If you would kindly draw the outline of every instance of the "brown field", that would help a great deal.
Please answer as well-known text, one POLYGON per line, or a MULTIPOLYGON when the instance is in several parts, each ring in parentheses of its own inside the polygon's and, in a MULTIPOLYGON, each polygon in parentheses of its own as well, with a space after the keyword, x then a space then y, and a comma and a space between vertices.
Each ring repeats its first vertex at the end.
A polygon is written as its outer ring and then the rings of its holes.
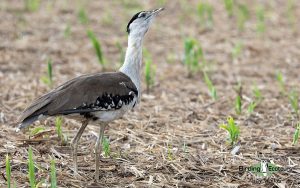
POLYGON ((249 8, 250 16, 243 31, 238 31, 236 12, 233 17, 228 17, 222 0, 206 0, 213 8, 213 27, 207 30, 199 20, 196 7, 200 1, 160 0, 131 1, 127 0, 96 1, 88 0, 64 0, 42 1, 38 11, 26 11, 23 0, 1 0, 0 8, 0 187, 6 187, 5 156, 10 155, 12 168, 12 180, 19 187, 29 187, 27 160, 29 144, 32 147, 36 166, 36 182, 44 181, 41 187, 49 187, 50 177, 50 160, 55 158, 58 187, 229 187, 300 187, 300 149, 299 144, 292 145, 293 136, 299 115, 293 113, 288 96, 280 93, 280 88, 275 75, 279 70, 284 77, 286 94, 293 90, 299 93, 300 47, 299 29, 300 11, 300 1, 294 0, 294 9, 288 12, 288 0, 267 1, 269 0, 241 1, 249 8), (47 74, 47 59, 51 58, 53 62, 53 79, 55 87, 72 78, 84 74, 104 71, 99 63, 92 45, 86 33, 87 29, 93 30, 101 43, 109 72, 117 70, 120 65, 121 54, 117 42, 126 50, 127 41, 126 26, 133 13, 162 6, 166 8, 153 23, 147 34, 143 47, 148 50, 156 67, 155 84, 147 95, 143 84, 144 93, 139 106, 134 112, 128 113, 124 118, 110 123, 105 135, 110 141, 111 157, 101 157, 101 181, 97 185, 93 183, 94 167, 94 145, 97 138, 98 126, 89 125, 80 141, 79 152, 79 176, 73 175, 69 144, 80 124, 74 120, 63 119, 63 132, 68 138, 68 143, 64 145, 59 141, 54 124, 55 118, 50 118, 43 122, 37 122, 28 129, 18 133, 14 131, 17 125, 17 118, 27 105, 37 97, 50 90, 49 86, 42 82, 41 77, 47 74), (184 56, 184 42, 187 37, 192 37, 201 44, 208 65, 205 69, 216 88, 218 96, 216 101, 211 99, 201 71, 190 77, 182 61, 184 56), (262 159, 267 159, 278 166, 291 168, 282 172, 276 172, 272 176, 260 178, 249 172, 239 172, 239 166, 249 166, 260 163, 262 159), (226 132, 218 126, 231 115, 240 127, 239 150, 235 155, 231 154, 233 147, 228 144, 226 132), (262 91, 263 99, 257 106, 252 114, 247 113, 247 109, 254 96, 252 91, 255 84, 262 91), (256 12, 258 6, 265 7, 265 33, 258 33, 256 12), (235 111, 236 85, 242 83, 242 113, 238 116, 235 111), (80 7, 85 10, 89 20, 87 24, 80 23, 78 17, 80 7), (231 57, 233 48, 239 41, 243 47, 240 55, 236 58, 231 57), (34 135, 30 134, 37 127, 44 127, 44 131, 34 135), (68 37, 65 31, 69 25, 70 32, 68 37))

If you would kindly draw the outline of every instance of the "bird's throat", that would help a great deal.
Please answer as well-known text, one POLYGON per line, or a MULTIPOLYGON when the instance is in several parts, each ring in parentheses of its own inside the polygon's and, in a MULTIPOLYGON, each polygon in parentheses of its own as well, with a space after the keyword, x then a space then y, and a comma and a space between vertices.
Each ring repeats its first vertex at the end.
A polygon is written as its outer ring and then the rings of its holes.
POLYGON ((122 66, 119 70, 131 78, 131 79, 136 86, 137 88, 139 97, 140 97, 140 93, 141 77, 142 54, 142 48, 143 38, 141 37, 142 38, 133 37, 129 35, 128 42, 128 46, 126 52, 125 60, 123 65, 122 66))

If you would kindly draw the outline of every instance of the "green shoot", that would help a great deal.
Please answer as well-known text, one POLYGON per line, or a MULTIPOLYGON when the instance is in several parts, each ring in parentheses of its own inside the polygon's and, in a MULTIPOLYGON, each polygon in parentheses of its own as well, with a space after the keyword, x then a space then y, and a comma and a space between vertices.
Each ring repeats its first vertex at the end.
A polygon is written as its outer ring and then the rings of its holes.
POLYGON ((33 12, 38 10, 40 6, 40 0, 25 0, 25 7, 27 11, 33 12))
POLYGON ((242 100, 240 95, 237 95, 236 99, 235 100, 235 110, 238 115, 240 115, 242 112, 242 100))
POLYGON ((202 63, 202 67, 204 67, 206 63, 203 51, 201 47, 194 39, 188 38, 186 38, 184 44, 185 52, 184 59, 184 63, 187 68, 189 77, 190 77, 196 73, 199 69, 200 67, 199 62, 201 59, 202 63))
POLYGON ((288 0, 288 5, 287 12, 289 23, 291 26, 294 26, 296 22, 295 12, 296 8, 295 0, 288 0))
POLYGON ((102 52, 101 46, 99 41, 93 32, 94 31, 89 30, 88 29, 87 34, 91 41, 93 45, 97 55, 98 61, 103 67, 105 64, 105 63, 102 52))
POLYGON ((241 31, 243 31, 245 26, 246 21, 250 18, 250 13, 246 5, 244 5, 240 4, 238 7, 237 17, 238 29, 241 31))
POLYGON ((117 41, 116 46, 118 49, 120 53, 120 65, 122 65, 124 63, 125 59, 125 51, 121 44, 118 42, 117 41))
POLYGON ((294 90, 292 90, 289 94, 289 100, 291 105, 294 112, 295 113, 298 115, 299 107, 298 102, 299 102, 298 100, 299 96, 298 98, 298 93, 294 90))
POLYGON ((251 114, 253 113, 255 108, 256 108, 257 105, 256 102, 252 101, 249 105, 247 111, 248 109, 248 113, 251 114))
POLYGON ((185 141, 183 144, 183 151, 184 153, 188 153, 189 151, 188 152, 188 147, 185 141))
POLYGON ((293 145, 294 145, 298 142, 300 127, 300 123, 298 123, 296 127, 295 134, 294 132, 293 139, 293 145))
POLYGON ((29 176, 30 186, 32 188, 36 188, 35 174, 35 170, 33 158, 33 154, 31 146, 30 145, 28 152, 28 158, 29 156, 28 161, 29 176))
POLYGON ((213 100, 217 100, 217 93, 215 88, 212 82, 209 78, 207 74, 205 73, 207 72, 203 72, 204 76, 204 80, 209 90, 210 95, 213 100))
POLYGON ((11 187, 11 167, 10 160, 8 154, 6 156, 6 172, 7 186, 9 188, 11 187))
POLYGON ((152 60, 149 56, 148 58, 145 58, 145 78, 147 90, 147 92, 148 94, 150 90, 150 86, 151 87, 154 85, 155 69, 156 68, 152 67, 152 60))
POLYGON ((234 1, 235 0, 224 0, 224 2, 225 8, 229 17, 231 17, 233 15, 234 1))
POLYGON ((258 87, 256 86, 258 85, 255 85, 252 90, 253 93, 255 98, 256 103, 260 103, 262 100, 263 99, 262 94, 258 87))
POLYGON ((169 161, 172 161, 173 159, 173 153, 171 147, 172 149, 172 146, 168 144, 167 145, 167 156, 169 161))
POLYGON ((64 30, 64 36, 65 38, 69 38, 71 34, 71 25, 69 24, 67 24, 65 29, 64 30))
POLYGON ((258 7, 256 11, 257 23, 257 32, 260 33, 264 33, 265 31, 265 11, 264 7, 260 6, 261 7, 258 7))
POLYGON ((285 90, 285 82, 283 76, 281 72, 277 72, 276 75, 276 79, 280 88, 280 90, 281 94, 285 95, 286 91, 285 90))
POLYGON ((62 145, 66 145, 68 140, 67 135, 63 134, 62 130, 62 126, 63 118, 61 117, 56 117, 55 122, 56 131, 59 139, 62 145))
POLYGON ((102 141, 102 146, 104 153, 104 157, 109 157, 110 155, 110 143, 108 138, 104 137, 102 141))
POLYGON ((237 59, 241 54, 243 49, 243 45, 242 42, 237 42, 232 50, 232 57, 233 59, 237 59))
POLYGON ((212 17, 213 11, 213 7, 210 5, 206 3, 201 3, 201 1, 198 5, 198 15, 200 19, 201 24, 203 24, 208 28, 212 28, 213 24, 213 15, 212 17))
POLYGON ((57 182, 56 173, 55 162, 53 158, 51 161, 50 171, 51 183, 51 188, 56 188, 57 186, 57 182))
POLYGON ((230 118, 227 118, 227 124, 224 124, 226 123, 220 125, 220 129, 221 128, 227 131, 229 135, 230 146, 231 145, 235 145, 233 144, 237 143, 240 132, 240 129, 239 128, 235 123, 234 119, 232 117, 228 117, 230 118))
POLYGON ((45 130, 45 128, 43 127, 37 127, 33 128, 30 132, 30 135, 33 136, 45 130))
POLYGON ((80 23, 82 24, 86 24, 90 21, 89 20, 84 8, 82 7, 81 7, 78 13, 78 18, 80 23))
POLYGON ((42 76, 41 79, 44 83, 50 87, 52 87, 53 83, 53 78, 52 67, 52 63, 53 63, 51 59, 49 58, 47 62, 47 76, 42 76))

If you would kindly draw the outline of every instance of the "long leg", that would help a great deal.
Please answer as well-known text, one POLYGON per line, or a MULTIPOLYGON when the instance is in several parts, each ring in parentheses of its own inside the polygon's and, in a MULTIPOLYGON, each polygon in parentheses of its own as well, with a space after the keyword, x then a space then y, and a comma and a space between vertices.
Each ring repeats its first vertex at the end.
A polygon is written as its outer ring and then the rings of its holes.
POLYGON ((96 142, 95 147, 95 159, 96 163, 95 172, 95 179, 97 183, 99 180, 99 158, 101 153, 102 143, 103 138, 104 134, 105 127, 107 126, 107 123, 101 123, 100 126, 99 135, 96 142))
POLYGON ((83 122, 82 120, 82 124, 76 135, 71 142, 72 153, 73 161, 74 171, 76 175, 78 173, 77 166, 78 168, 77 161, 77 152, 78 142, 84 131, 87 126, 89 121, 88 120, 84 120, 83 122))

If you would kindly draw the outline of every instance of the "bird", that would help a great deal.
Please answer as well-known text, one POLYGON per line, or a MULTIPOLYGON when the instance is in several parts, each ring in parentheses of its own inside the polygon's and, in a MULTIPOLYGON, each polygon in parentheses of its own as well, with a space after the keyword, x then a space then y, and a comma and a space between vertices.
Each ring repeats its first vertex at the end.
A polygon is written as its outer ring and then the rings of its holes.
POLYGON ((132 17, 127 25, 128 41, 124 63, 117 72, 103 72, 79 76, 66 82, 49 92, 41 96, 32 102, 21 114, 18 120, 18 126, 16 132, 31 125, 38 120, 43 120, 52 116, 64 116, 81 122, 81 126, 72 140, 70 144, 71 146, 74 170, 74 174, 78 174, 77 153, 78 142, 86 127, 91 123, 95 124, 99 126, 99 131, 95 146, 95 180, 99 182, 99 159, 101 151, 102 141, 104 135, 104 131, 108 124, 114 120, 121 118, 127 112, 133 109, 139 104, 141 96, 141 80, 142 52, 143 40, 153 20, 165 8, 160 8, 148 11, 141 11, 137 13, 132 17))

